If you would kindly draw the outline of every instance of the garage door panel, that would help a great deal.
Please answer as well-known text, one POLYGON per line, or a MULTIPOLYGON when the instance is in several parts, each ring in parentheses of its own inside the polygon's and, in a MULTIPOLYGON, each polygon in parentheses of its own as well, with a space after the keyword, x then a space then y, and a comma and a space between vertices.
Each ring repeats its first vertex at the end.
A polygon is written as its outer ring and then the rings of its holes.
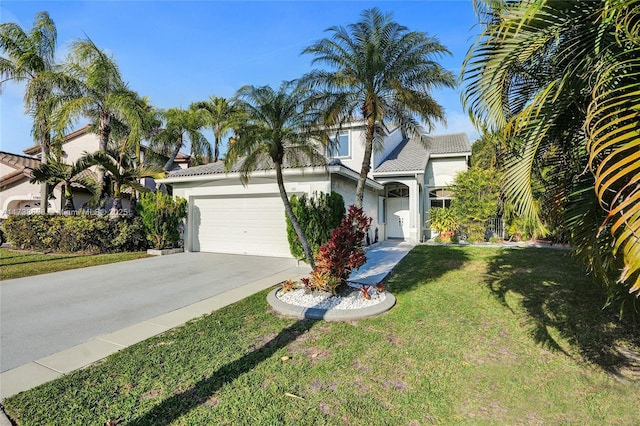
POLYGON ((193 219, 192 250, 197 251, 203 251, 291 257, 286 236, 286 222, 284 218, 284 209, 281 199, 277 196, 247 196, 242 198, 236 197, 221 197, 197 198, 193 200, 193 219))

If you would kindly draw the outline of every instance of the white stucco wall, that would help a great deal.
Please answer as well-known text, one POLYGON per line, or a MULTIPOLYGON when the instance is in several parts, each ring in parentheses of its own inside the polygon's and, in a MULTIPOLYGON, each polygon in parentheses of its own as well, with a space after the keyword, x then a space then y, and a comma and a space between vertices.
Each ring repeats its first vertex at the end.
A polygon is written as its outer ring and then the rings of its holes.
POLYGON ((426 169, 425 178, 425 185, 430 188, 439 187, 445 187, 452 184, 456 174, 467 169, 467 162, 466 157, 452 157, 448 158, 430 158, 429 162, 426 169))
MULTIPOLYGON (((384 225, 379 224, 379 220, 378 216, 379 212, 378 192, 370 189, 366 187, 363 202, 363 209, 365 214, 372 219, 371 227, 369 232, 370 240, 373 241, 376 227, 378 228, 379 241, 384 239, 384 225)), ((331 190, 341 194, 344 200, 346 209, 347 208, 355 203, 355 197, 357 182, 342 176, 336 175, 332 175, 331 190)))
POLYGON ((424 177, 424 193, 422 199, 423 220, 422 231, 423 236, 429 240, 434 234, 426 223, 429 217, 429 212, 431 204, 429 197, 429 191, 435 188, 445 188, 451 185, 454 181, 455 177, 458 173, 468 170, 467 157, 462 157, 444 158, 431 158, 427 167, 424 177))
MULTIPOLYGON (((218 179, 186 182, 173 182, 173 194, 187 199, 196 196, 227 195, 273 194, 279 196, 279 190, 274 177, 255 177, 250 180, 247 186, 243 186, 239 179, 235 177, 223 178, 225 177, 220 175, 218 179)), ((326 174, 320 175, 315 175, 307 174, 306 176, 284 177, 285 187, 289 196, 304 193, 310 196, 315 192, 330 192, 330 186, 329 180, 326 174)))
POLYGON ((399 127, 393 130, 385 139, 383 150, 378 152, 374 150, 373 155, 373 162, 374 168, 379 166, 382 161, 387 158, 390 153, 394 150, 403 139, 402 133, 399 127))
MULTIPOLYGON (((193 230, 190 222, 192 215, 191 206, 196 198, 202 197, 221 196, 245 197, 249 198, 255 194, 268 195, 279 199, 281 196, 274 176, 253 177, 245 187, 237 176, 213 175, 200 180, 187 182, 173 182, 173 195, 187 199, 189 203, 189 213, 186 221, 185 240, 185 247, 188 251, 192 246, 193 230)), ((310 197, 315 192, 330 192, 331 188, 329 177, 325 172, 316 174, 296 175, 284 175, 286 192, 288 196, 305 194, 310 197)), ((282 211, 284 216, 284 205, 282 211)))
MULTIPOLYGON (((350 149, 350 155, 347 157, 338 157, 344 165, 358 172, 361 170, 364 157, 365 143, 365 130, 364 126, 360 125, 343 130, 343 133, 349 133, 350 149)), ((368 176, 372 178, 372 171, 380 162, 386 158, 393 149, 403 140, 402 133, 399 128, 395 128, 385 139, 383 149, 380 153, 374 150, 371 158, 372 166, 368 176)))

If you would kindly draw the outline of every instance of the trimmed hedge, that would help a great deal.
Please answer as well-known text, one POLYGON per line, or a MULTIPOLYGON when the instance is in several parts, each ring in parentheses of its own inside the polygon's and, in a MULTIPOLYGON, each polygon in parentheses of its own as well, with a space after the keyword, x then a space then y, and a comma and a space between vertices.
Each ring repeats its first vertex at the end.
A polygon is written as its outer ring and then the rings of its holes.
POLYGON ((36 214, 11 216, 4 221, 2 225, 7 241, 17 248, 28 250, 50 252, 82 252, 101 253, 131 251, 139 251, 148 248, 141 218, 125 216, 114 219, 102 216, 88 215, 68 216, 60 215, 36 214))
MULTIPOLYGON (((314 257, 317 253, 319 248, 329 240, 332 230, 338 227, 345 216, 346 211, 343 197, 339 194, 333 191, 329 194, 323 193, 314 193, 314 196, 310 198, 304 194, 299 197, 295 195, 291 196, 290 203, 293 211, 307 239, 314 257)), ((287 229, 287 235, 291 254, 297 259, 306 261, 305 255, 301 244, 290 220, 285 213, 287 229)))

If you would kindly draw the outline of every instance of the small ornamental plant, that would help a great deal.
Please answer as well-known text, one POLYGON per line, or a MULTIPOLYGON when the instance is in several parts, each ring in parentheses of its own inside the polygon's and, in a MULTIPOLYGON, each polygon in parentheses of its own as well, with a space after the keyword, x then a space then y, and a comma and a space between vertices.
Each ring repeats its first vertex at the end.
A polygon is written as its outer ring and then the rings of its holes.
POLYGON ((308 283, 305 283, 305 288, 316 291, 324 291, 336 294, 346 286, 346 282, 352 270, 360 267, 366 262, 366 258, 363 246, 363 242, 372 220, 364 214, 363 210, 352 205, 348 208, 348 213, 339 226, 333 230, 329 239, 324 245, 319 248, 315 258, 316 265, 309 278, 308 283))
POLYGON ((293 291, 297 289, 297 285, 295 281, 291 280, 286 280, 288 281, 283 282, 281 288, 282 292, 284 293, 293 291))

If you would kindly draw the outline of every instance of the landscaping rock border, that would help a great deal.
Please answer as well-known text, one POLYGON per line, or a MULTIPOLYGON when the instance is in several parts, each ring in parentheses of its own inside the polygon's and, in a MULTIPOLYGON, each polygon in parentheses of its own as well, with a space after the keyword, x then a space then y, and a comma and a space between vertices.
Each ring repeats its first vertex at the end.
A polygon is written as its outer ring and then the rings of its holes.
POLYGON ((384 300, 375 305, 356 309, 338 309, 332 308, 328 309, 324 309, 294 305, 286 303, 279 299, 276 293, 281 289, 278 287, 267 294, 267 300, 273 309, 281 314, 301 319, 320 319, 328 321, 344 321, 375 316, 390 310, 396 304, 396 298, 386 290, 384 300))

